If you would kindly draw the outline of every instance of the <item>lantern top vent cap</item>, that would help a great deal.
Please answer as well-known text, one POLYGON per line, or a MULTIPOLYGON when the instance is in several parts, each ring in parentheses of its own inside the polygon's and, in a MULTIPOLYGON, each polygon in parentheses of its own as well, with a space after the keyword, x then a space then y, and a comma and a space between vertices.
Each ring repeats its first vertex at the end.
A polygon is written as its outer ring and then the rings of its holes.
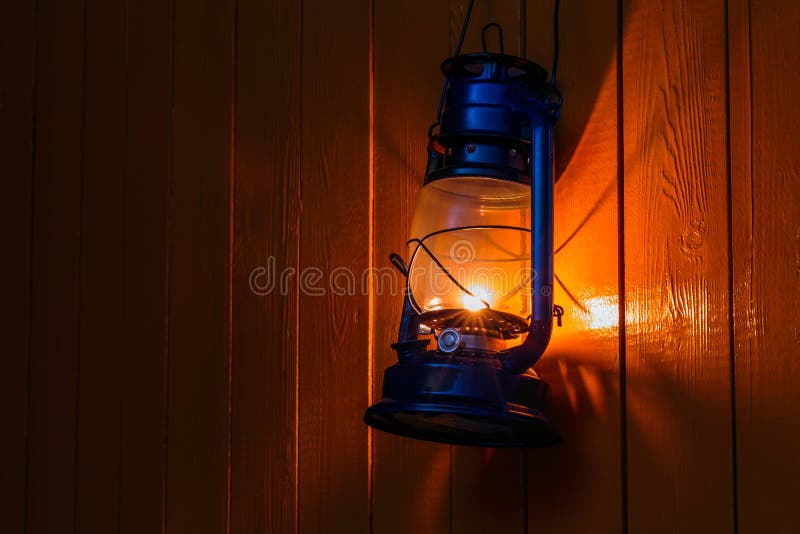
POLYGON ((493 53, 475 53, 454 56, 447 59, 441 65, 442 73, 451 81, 485 80, 483 81, 493 80, 509 82, 517 81, 526 83, 530 88, 546 93, 548 88, 547 72, 544 68, 537 64, 519 57, 505 54, 493 53))

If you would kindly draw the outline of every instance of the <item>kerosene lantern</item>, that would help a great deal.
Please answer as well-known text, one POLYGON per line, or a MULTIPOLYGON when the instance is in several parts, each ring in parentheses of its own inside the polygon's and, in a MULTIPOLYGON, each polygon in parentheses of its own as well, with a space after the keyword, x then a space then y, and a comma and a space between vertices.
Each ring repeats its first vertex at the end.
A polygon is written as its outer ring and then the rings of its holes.
POLYGON ((390 260, 407 279, 398 339, 393 346, 399 361, 385 371, 382 400, 367 409, 363 420, 374 428, 404 436, 447 443, 499 447, 531 447, 552 445, 561 439, 546 415, 550 388, 531 368, 544 353, 551 335, 555 309, 552 298, 553 262, 553 177, 552 130, 558 116, 560 97, 543 67, 516 56, 497 53, 458 54, 442 63, 445 85, 438 121, 431 127, 427 169, 412 221, 408 263, 394 253, 390 260))

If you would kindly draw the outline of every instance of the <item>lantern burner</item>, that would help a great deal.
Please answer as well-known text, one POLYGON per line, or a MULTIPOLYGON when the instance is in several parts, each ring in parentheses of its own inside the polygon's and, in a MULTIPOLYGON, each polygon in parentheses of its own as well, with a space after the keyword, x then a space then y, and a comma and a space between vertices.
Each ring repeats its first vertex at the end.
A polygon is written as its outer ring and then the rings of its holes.
POLYGON ((433 330, 457 329, 461 335, 480 335, 503 339, 514 339, 528 330, 528 323, 519 317, 510 313, 489 309, 484 309, 475 311, 460 309, 445 309, 426 312, 420 315, 420 323, 433 330))

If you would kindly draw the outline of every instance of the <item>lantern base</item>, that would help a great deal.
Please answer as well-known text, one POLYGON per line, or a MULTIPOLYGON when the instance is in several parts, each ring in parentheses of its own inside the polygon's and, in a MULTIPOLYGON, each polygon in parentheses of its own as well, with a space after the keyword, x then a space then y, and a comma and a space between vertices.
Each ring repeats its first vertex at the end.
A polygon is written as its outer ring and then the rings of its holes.
POLYGON ((531 370, 515 375, 493 365, 472 362, 465 364, 455 359, 429 358, 425 360, 401 361, 386 370, 384 378, 383 399, 366 410, 364 422, 376 429, 412 438, 445 443, 487 447, 541 447, 554 445, 560 441, 560 437, 545 415, 550 387, 531 370))

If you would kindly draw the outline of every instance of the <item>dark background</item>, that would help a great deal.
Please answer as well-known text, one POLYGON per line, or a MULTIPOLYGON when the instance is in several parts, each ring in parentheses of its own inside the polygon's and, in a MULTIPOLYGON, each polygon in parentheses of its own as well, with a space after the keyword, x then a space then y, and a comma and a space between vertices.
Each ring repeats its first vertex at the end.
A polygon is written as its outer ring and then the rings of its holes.
MULTIPOLYGON (((294 277, 286 292, 258 295, 249 289, 249 275, 275 258, 276 270, 388 267, 388 252, 402 252, 423 170, 427 127, 434 117, 441 81, 438 66, 453 48, 467 1, 309 0, 137 0, 4 1, 0 13, 0 157, 3 266, 0 528, 3 533, 400 532, 796 532, 800 469, 800 3, 781 0, 563 0, 559 84, 566 100, 556 138, 556 300, 567 313, 538 369, 553 388, 553 416, 565 440, 552 450, 496 451, 416 442, 369 430, 361 421, 364 408, 378 397, 399 317, 400 297, 371 290, 348 296, 305 294, 294 277)), ((552 1, 478 0, 464 52, 478 50, 480 26, 493 19, 504 24, 506 51, 551 66, 552 1)))

